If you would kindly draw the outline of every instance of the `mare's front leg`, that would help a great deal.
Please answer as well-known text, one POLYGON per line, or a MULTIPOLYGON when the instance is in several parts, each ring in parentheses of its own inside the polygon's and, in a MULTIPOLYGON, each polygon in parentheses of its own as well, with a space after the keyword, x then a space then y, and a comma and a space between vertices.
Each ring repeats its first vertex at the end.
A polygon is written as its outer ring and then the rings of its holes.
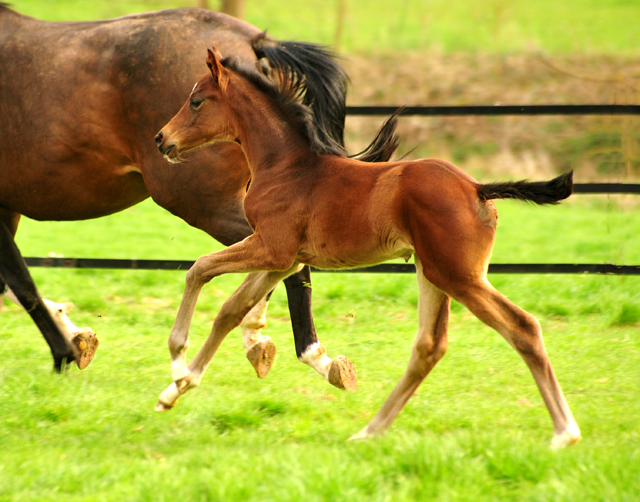
POLYGON ((330 383, 336 387, 341 389, 353 391, 357 390, 357 379, 355 367, 351 361, 344 356, 339 356, 333 360, 327 356, 325 347, 319 341, 315 329, 311 309, 311 287, 310 268, 306 265, 301 271, 288 277, 284 282, 287 290, 289 308, 294 336, 297 357, 302 362, 312 367, 330 383))
POLYGON ((286 266, 281 262, 275 262, 261 244, 261 239, 254 234, 243 241, 219 252, 200 257, 187 274, 185 288, 178 314, 169 338, 169 345, 172 361, 172 373, 174 382, 161 395, 156 410, 162 411, 174 406, 179 396, 191 387, 197 386, 211 358, 226 335, 242 321, 251 310, 284 278, 299 270, 302 266, 290 260, 286 266), (238 273, 275 269, 275 271, 251 273, 241 286, 223 306, 214 323, 212 331, 205 344, 187 368, 186 362, 186 352, 188 345, 188 332, 199 294, 204 285, 215 277, 227 273, 238 273))

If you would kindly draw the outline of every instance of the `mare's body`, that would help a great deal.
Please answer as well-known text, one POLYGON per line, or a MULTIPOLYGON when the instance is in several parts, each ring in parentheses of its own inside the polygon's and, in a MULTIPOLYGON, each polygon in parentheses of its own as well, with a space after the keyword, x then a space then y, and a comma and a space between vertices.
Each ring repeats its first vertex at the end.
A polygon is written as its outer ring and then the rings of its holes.
POLYGON ((531 370, 554 423, 553 447, 562 447, 578 441, 581 435, 553 372, 543 344, 540 327, 535 318, 510 302, 489 284, 486 276, 496 230, 497 214, 491 198, 515 198, 540 204, 555 203, 571 195, 571 172, 548 182, 512 182, 483 185, 450 163, 434 159, 371 165, 346 158, 320 144, 300 105, 292 101, 286 85, 277 89, 254 71, 233 59, 221 62, 220 54, 209 51, 210 74, 200 80, 180 112, 156 136, 159 148, 169 160, 176 160, 181 153, 212 141, 234 141, 243 145, 252 173, 252 182, 244 203, 246 215, 255 232, 251 237, 222 251, 199 258, 188 273, 183 300, 169 339, 174 381, 161 395, 156 409, 160 411, 173 407, 181 394, 199 384, 207 366, 226 334, 238 324, 248 310, 278 282, 307 264, 333 269, 366 265, 401 256, 415 255, 419 292, 419 330, 407 370, 377 415, 355 438, 384 432, 446 351, 448 315, 451 296, 463 304, 482 321, 495 329, 518 351, 531 370), (243 284, 223 306, 215 321, 210 337, 188 366, 185 355, 189 325, 200 289, 215 276, 232 272, 251 272, 243 284))
MULTIPOLYGON (((67 23, 44 22, 16 13, 0 2, 0 158, 0 296, 6 282, 19 301, 31 315, 50 345, 56 369, 72 359, 88 364, 96 343, 88 352, 82 347, 92 339, 75 340, 65 324, 53 319, 36 290, 13 239, 21 214, 39 220, 75 220, 102 217, 125 209, 151 196, 158 204, 227 246, 248 236, 252 231, 244 216, 242 203, 250 175, 242 149, 232 143, 221 143, 192 153, 184 169, 176 170, 161 158, 153 141, 153 135, 178 110, 202 71, 198 48, 214 43, 251 65, 264 56, 300 58, 294 71, 286 60, 275 68, 287 74, 298 71, 307 76, 307 95, 314 100, 314 116, 328 143, 341 143, 345 109, 346 76, 323 48, 309 44, 279 43, 260 36, 261 31, 246 23, 220 13, 193 9, 163 11, 103 21, 67 23)), ((298 354, 317 342, 311 316, 308 268, 287 284, 298 354)), ((264 324, 265 304, 249 318, 244 338, 254 345, 264 324)), ((273 356, 272 346, 268 355, 253 354, 256 361, 273 356)))

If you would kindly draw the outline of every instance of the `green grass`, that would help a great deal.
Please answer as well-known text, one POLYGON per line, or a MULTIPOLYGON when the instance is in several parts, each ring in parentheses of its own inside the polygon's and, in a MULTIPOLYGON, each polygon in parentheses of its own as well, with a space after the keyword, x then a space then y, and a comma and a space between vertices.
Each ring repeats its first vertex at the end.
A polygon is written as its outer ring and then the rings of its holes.
MULTIPOLYGON (((346 6, 343 33, 340 48, 346 52, 358 52, 437 49, 449 52, 458 51, 509 52, 528 50, 540 50, 551 53, 609 53, 637 55, 640 49, 635 20, 640 19, 640 4, 634 0, 575 0, 560 2, 549 0, 489 0, 481 3, 468 0, 344 0, 346 6)), ((334 44, 337 22, 337 2, 320 0, 291 3, 280 0, 246 0, 246 20, 262 28, 268 28, 272 36, 334 44)), ((100 19, 164 8, 196 6, 195 0, 96 0, 89 2, 78 0, 13 0, 16 10, 32 16, 52 20, 77 20, 100 19)), ((209 5, 215 9, 220 3, 210 0, 209 5)))
MULTIPOLYGON (((171 380, 166 342, 182 293, 185 272, 31 269, 44 297, 75 302, 72 318, 79 326, 92 325, 102 342, 95 359, 88 369, 54 376, 48 348, 27 314, 11 304, 0 315, 0 501, 256 500, 263 501, 407 500, 630 501, 640 500, 640 280, 636 277, 533 275, 494 275, 489 278, 508 297, 540 319, 550 357, 585 439, 562 453, 548 450, 552 424, 529 372, 514 351, 495 333, 454 302, 450 324, 450 349, 384 438, 349 444, 345 440, 368 422, 404 371, 417 324, 415 278, 409 275, 313 274, 315 326, 332 357, 344 353, 357 365, 360 390, 349 395, 333 388, 295 358, 284 287, 272 296, 267 333, 280 349, 269 377, 259 381, 244 356, 238 332, 232 332, 222 345, 200 387, 183 398, 176 409, 163 415, 152 412, 158 395, 171 380)), ((634 24, 640 5, 631 1, 524 2, 362 1, 348 0, 342 48, 346 53, 427 48, 497 52, 537 49, 555 53, 639 53, 634 24)), ((500 221, 493 262, 640 263, 640 215, 633 201, 624 197, 582 196, 558 207, 542 208, 504 201, 499 203, 500 221)), ((191 259, 221 247, 148 201, 127 211, 96 221, 64 223, 22 221, 17 240, 25 256, 191 259)), ((316 0, 297 3, 247 0, 247 19, 278 37, 333 43, 336 3, 316 0)), ((69 0, 13 0, 16 10, 47 20, 97 19, 162 8, 193 5, 191 1, 69 0)), ((192 325, 190 357, 201 346, 219 307, 243 278, 231 276, 217 279, 203 290, 192 325)))
MULTIPOLYGON (((347 354, 358 366, 359 392, 345 394, 331 387, 295 358, 284 291, 280 286, 272 298, 267 330, 280 350, 269 377, 259 381, 244 356, 237 331, 232 332, 217 354, 201 386, 183 398, 176 409, 162 415, 152 412, 159 392, 171 381, 166 340, 182 294, 184 272, 33 269, 33 274, 46 298, 75 301, 74 322, 94 327, 102 342, 93 364, 83 372, 73 369, 65 376, 52 375, 49 350, 26 314, 12 305, 0 314, 0 350, 0 500, 63 500, 68 501, 179 500, 637 500, 640 495, 640 369, 640 283, 636 277, 529 275, 494 275, 489 278, 507 296, 541 320, 550 357, 585 438, 578 445, 556 454, 548 449, 552 424, 527 368, 511 348, 458 304, 453 305, 450 327, 450 349, 384 438, 358 443, 344 442, 373 416, 404 370, 417 324, 415 278, 409 275, 314 274, 314 321, 330 355, 347 354)), ((552 209, 502 202, 495 261, 607 261, 626 248, 626 263, 639 263, 637 240, 640 222, 637 211, 600 197, 579 199, 552 209)), ((126 212, 90 222, 54 223, 23 221, 17 239, 25 255, 56 253, 72 256, 145 257, 191 259, 216 247, 209 238, 146 201, 126 212)), ((239 276, 217 278, 203 290, 192 326, 190 357, 201 346, 219 306, 240 282, 239 276)))

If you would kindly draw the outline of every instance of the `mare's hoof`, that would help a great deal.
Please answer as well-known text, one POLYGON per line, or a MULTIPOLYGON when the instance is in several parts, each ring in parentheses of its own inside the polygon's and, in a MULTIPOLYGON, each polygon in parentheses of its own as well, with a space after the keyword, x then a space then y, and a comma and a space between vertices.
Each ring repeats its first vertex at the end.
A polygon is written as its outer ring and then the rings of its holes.
POLYGON ((259 341, 247 351, 246 356, 256 371, 258 378, 264 378, 268 373, 275 358, 276 352, 276 347, 273 341, 269 337, 259 341))
POLYGON ((171 410, 174 407, 166 404, 159 400, 155 407, 155 411, 158 412, 162 412, 171 410))
POLYGON ((328 373, 328 379, 329 383, 340 389, 343 389, 349 391, 356 391, 358 386, 356 371, 353 363, 349 359, 344 356, 339 356, 331 362, 328 373))
POLYGON ((99 345, 99 341, 91 328, 86 327, 80 329, 74 336, 72 339, 72 343, 76 349, 79 355, 76 358, 76 362, 79 369, 81 370, 85 368, 89 365, 93 358, 99 345))

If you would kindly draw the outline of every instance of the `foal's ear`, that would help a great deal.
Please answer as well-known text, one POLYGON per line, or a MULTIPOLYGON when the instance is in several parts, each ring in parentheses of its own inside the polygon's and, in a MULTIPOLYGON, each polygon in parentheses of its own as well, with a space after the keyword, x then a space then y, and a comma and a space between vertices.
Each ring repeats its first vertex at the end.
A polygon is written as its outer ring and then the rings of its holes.
POLYGON ((213 78, 216 83, 220 86, 222 90, 225 90, 229 79, 228 73, 226 69, 220 62, 223 58, 221 54, 217 49, 218 48, 213 47, 212 49, 208 49, 207 64, 211 72, 213 78))

